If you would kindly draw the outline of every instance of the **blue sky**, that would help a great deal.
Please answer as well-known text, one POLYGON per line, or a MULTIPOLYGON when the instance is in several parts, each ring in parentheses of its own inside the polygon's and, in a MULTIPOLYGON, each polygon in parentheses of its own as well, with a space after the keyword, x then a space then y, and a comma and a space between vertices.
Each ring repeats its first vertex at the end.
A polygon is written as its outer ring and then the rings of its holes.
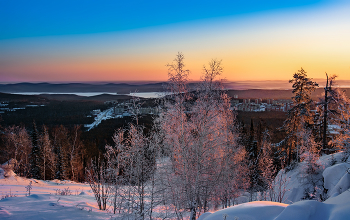
POLYGON ((0 3, 0 39, 57 35, 85 34, 118 31, 149 27, 204 19, 251 14, 264 11, 271 11, 288 8, 309 7, 327 1, 313 0, 274 0, 268 1, 254 0, 236 1, 232 0, 216 1, 199 0, 191 1, 182 0, 178 1, 144 1, 140 0, 120 1, 76 1, 72 0, 50 1, 45 0, 41 1, 33 0, 2 0, 0 3))
POLYGON ((36 1, 0 0, 0 82, 15 82, 32 81, 39 82, 104 81, 167 81, 167 71, 166 64, 171 62, 179 51, 184 53, 186 65, 191 71, 190 79, 199 80, 204 65, 214 58, 221 59, 224 69, 223 78, 233 81, 248 80, 288 80, 302 66, 312 78, 324 78, 326 71, 329 75, 337 74, 339 79, 350 80, 350 0, 258 1, 254 0, 240 1, 86 1, 54 1, 36 1))

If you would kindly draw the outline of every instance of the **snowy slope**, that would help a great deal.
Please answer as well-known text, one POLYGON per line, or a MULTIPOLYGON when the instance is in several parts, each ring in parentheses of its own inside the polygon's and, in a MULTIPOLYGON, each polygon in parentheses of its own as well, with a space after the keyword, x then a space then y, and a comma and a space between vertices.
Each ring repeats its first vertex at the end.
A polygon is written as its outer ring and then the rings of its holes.
MULTIPOLYGON (((4 172, 0 168, 0 194, 1 198, 11 195, 15 196, 0 200, 0 219, 48 219, 52 220, 61 219, 122 219, 117 217, 119 216, 108 212, 98 210, 93 194, 88 184, 57 180, 49 181, 21 178, 12 173, 11 177, 5 178, 2 175, 4 172), (26 188, 32 180, 31 196, 27 196, 28 194, 26 188), (64 191, 68 191, 70 195, 61 195, 64 191)), ((348 172, 349 164, 340 162, 341 154, 337 154, 333 156, 328 155, 320 158, 320 162, 324 167, 323 176, 325 181, 324 185, 328 190, 329 199, 324 202, 313 201, 309 200, 294 202, 303 190, 296 178, 298 171, 298 167, 286 174, 290 179, 287 186, 292 188, 286 195, 291 204, 287 204, 274 202, 261 201, 241 204, 212 213, 205 213, 200 216, 198 220, 309 220, 345 220, 350 219, 350 175, 348 172), (337 164, 330 166, 333 157, 337 162, 337 164)), ((157 212, 163 212, 160 208, 157 212)))
POLYGON ((0 177, 0 194, 1 198, 11 195, 16 197, 10 197, 0 200, 0 219, 48 219, 52 220, 59 219, 110 219, 111 216, 108 213, 98 210, 94 197, 88 184, 77 183, 69 181, 61 181, 57 180, 47 181, 23 178, 13 175, 11 177, 7 178, 0 177), (32 184, 31 195, 29 196, 26 188, 32 180, 32 184), (61 195, 68 191, 70 195, 61 195))
MULTIPOLYGON (((349 163, 340 163, 341 153, 337 153, 332 156, 328 155, 324 156, 319 159, 319 163, 323 166, 324 187, 328 190, 328 194, 329 198, 325 202, 321 202, 310 200, 299 201, 303 194, 304 190, 299 182, 297 177, 301 167, 300 165, 286 174, 288 180, 287 185, 286 201, 293 204, 288 205, 283 203, 269 202, 252 202, 238 205, 218 211, 214 213, 204 213, 198 220, 261 220, 313 220, 350 220, 350 175, 349 171, 350 165, 349 163), (338 161, 336 165, 330 166, 332 160, 338 161)), ((282 171, 278 174, 281 175, 282 171)))
MULTIPOLYGON (((321 165, 321 169, 323 170, 324 186, 328 191, 328 196, 332 196, 330 193, 334 187, 339 181, 346 173, 347 168, 350 168, 350 163, 341 163, 342 153, 337 153, 332 155, 325 155, 321 157, 317 162, 321 165), (337 163, 335 165, 331 166, 330 166, 333 160, 337 163)), ((281 175, 285 175, 286 180, 287 179, 285 187, 287 191, 284 198, 284 203, 291 204, 300 201, 304 195, 304 188, 300 182, 299 174, 304 164, 303 162, 299 164, 293 169, 285 174, 283 169, 279 172, 276 178, 281 175)))
POLYGON ((246 203, 235 206, 221 210, 211 214, 205 213, 197 219, 200 220, 221 220, 226 218, 226 220, 241 220, 245 219, 254 220, 272 220, 280 214, 285 208, 287 204, 278 203, 274 202, 257 201, 255 202, 246 203))

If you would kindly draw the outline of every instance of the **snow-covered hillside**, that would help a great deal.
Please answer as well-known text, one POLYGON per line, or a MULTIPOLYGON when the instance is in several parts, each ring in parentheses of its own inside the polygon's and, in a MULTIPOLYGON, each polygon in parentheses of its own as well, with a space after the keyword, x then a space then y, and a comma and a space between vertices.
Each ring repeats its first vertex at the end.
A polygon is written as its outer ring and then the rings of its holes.
POLYGON ((327 200, 323 202, 312 200, 306 200, 300 201, 304 194, 304 189, 298 178, 298 176, 303 166, 303 163, 298 164, 298 166, 285 174, 283 170, 280 171, 276 178, 284 174, 287 181, 285 187, 286 191, 284 198, 285 203, 270 202, 266 201, 260 201, 241 204, 212 213, 204 213, 198 220, 241 220, 245 219, 254 220, 325 220, 346 220, 350 219, 350 175, 349 171, 350 167, 349 159, 345 163, 341 162, 342 154, 338 153, 333 155, 326 155, 320 158, 318 162, 323 169, 324 187, 327 191, 327 200), (332 162, 336 164, 331 166, 332 162))
POLYGON ((93 194, 88 184, 77 183, 70 181, 62 181, 56 180, 50 181, 46 181, 22 178, 17 176, 12 176, 6 179, 2 176, 0 180, 0 195, 2 199, 0 202, 0 219, 82 219, 110 219, 110 215, 108 213, 98 210, 93 194), (28 192, 26 187, 31 183, 32 182, 31 196, 28 196, 28 192))
MULTIPOLYGON (((324 202, 309 200, 300 201, 304 191, 303 187, 299 182, 297 176, 300 171, 302 164, 285 174, 288 180, 286 187, 285 202, 281 203, 265 201, 257 201, 238 205, 211 213, 205 213, 200 216, 198 220, 242 220, 246 219, 255 220, 323 220, 343 220, 350 219, 350 175, 348 172, 350 165, 348 162, 341 162, 342 154, 337 154, 324 156, 319 159, 319 163, 323 166, 324 187, 328 189, 327 194, 329 198, 324 202)), ((4 177, 4 171, 0 168, 0 194, 2 199, 0 201, 0 219, 48 219, 52 220, 59 219, 118 219, 118 215, 115 215, 107 211, 99 211, 92 192, 88 184, 57 180, 47 181, 23 178, 17 176, 13 173, 7 178, 4 177), (28 196, 28 185, 31 184, 31 196, 28 196)), ((157 209, 159 213, 163 209, 157 209)))

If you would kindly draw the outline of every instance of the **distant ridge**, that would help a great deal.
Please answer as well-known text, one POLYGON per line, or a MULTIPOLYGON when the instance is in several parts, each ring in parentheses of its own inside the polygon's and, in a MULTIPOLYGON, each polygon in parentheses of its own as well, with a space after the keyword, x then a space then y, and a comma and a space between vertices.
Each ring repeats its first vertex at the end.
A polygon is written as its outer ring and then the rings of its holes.
MULTIPOLYGON (((4 84, 0 84, 0 92, 5 93, 42 93, 44 97, 52 99, 53 98, 62 100, 66 99, 77 100, 75 99, 83 100, 94 99, 98 98, 104 100, 110 99, 115 95, 119 95, 128 94, 136 92, 161 92, 166 91, 167 82, 156 82, 158 83, 140 84, 116 83, 95 84, 89 83, 61 83, 57 84, 53 83, 26 83, 4 84), (70 96, 59 94, 44 94, 46 93, 111 93, 109 94, 104 94, 100 97, 89 98, 85 98, 78 96, 70 95, 70 96)), ((257 88, 251 88, 255 83, 250 84, 250 86, 241 82, 224 82, 223 84, 227 91, 229 96, 233 97, 237 94, 239 99, 253 98, 272 99, 291 99, 292 95, 292 89, 275 89, 261 88, 262 81, 260 84, 256 84, 257 88), (249 89, 243 89, 247 87, 249 89)), ((312 95, 312 97, 315 101, 324 91, 321 84, 320 86, 312 95)), ((350 97, 350 88, 340 88, 341 90, 345 90, 348 97, 350 97)), ((192 89, 196 88, 196 83, 193 82, 188 85, 192 89)), ((273 85, 276 81, 271 81, 265 84, 265 86, 273 85)), ((121 96, 113 98, 122 98, 121 96)))
POLYGON ((164 91, 164 83, 155 83, 139 85, 135 85, 123 83, 116 83, 98 84, 76 83, 62 83, 58 84, 50 83, 17 83, 13 84, 0 84, 0 92, 11 93, 23 93, 27 92, 50 93, 83 93, 87 92, 91 93, 98 92, 114 93, 119 94, 127 94, 135 92, 160 92, 164 91))

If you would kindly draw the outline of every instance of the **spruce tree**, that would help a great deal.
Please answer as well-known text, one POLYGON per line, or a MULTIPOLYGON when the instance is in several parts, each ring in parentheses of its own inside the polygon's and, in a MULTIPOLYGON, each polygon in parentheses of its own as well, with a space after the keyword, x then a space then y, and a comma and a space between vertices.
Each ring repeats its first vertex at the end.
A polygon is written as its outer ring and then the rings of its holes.
POLYGON ((312 79, 308 78, 305 70, 302 68, 293 75, 293 79, 288 82, 293 83, 292 88, 293 88, 292 92, 294 96, 292 98, 293 102, 293 106, 288 112, 288 116, 285 121, 283 126, 287 134, 286 139, 287 144, 288 142, 287 155, 287 163, 290 164, 293 159, 293 154, 296 153, 296 160, 299 161, 299 139, 298 135, 303 129, 310 128, 313 123, 313 114, 311 111, 311 107, 313 103, 311 97, 311 93, 318 87, 317 83, 312 81, 312 79))
POLYGON ((33 178, 37 179, 41 179, 42 177, 42 158, 40 146, 38 144, 38 131, 35 122, 33 122, 33 130, 31 135, 32 139, 32 147, 30 157, 30 176, 33 178))

